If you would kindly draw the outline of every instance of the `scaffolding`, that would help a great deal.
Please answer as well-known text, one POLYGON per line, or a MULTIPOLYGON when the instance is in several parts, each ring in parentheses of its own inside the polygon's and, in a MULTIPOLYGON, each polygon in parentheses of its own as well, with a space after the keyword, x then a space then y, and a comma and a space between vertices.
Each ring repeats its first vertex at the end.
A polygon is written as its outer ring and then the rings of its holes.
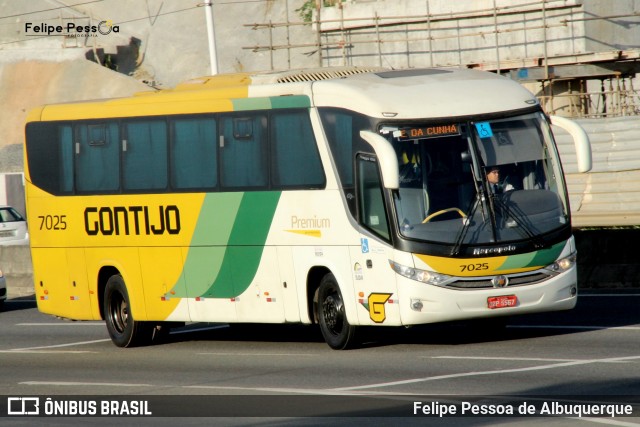
POLYGON ((547 112, 575 117, 608 117, 640 114, 640 97, 632 82, 640 70, 640 48, 587 52, 572 48, 575 39, 586 36, 576 34, 585 23, 592 21, 606 21, 640 17, 640 12, 595 16, 582 13, 582 2, 567 0, 552 0, 534 1, 498 7, 494 0, 491 7, 479 8, 454 14, 430 12, 430 0, 425 0, 425 12, 408 15, 383 15, 372 8, 369 15, 349 16, 340 2, 331 7, 323 7, 319 0, 311 22, 291 21, 287 13, 287 21, 245 24, 254 31, 267 31, 266 44, 243 47, 254 52, 269 52, 271 70, 282 63, 274 58, 278 51, 286 51, 288 68, 293 52, 317 57, 317 66, 379 66, 392 68, 451 67, 474 68, 503 74, 521 82, 536 95, 547 112), (298 42, 290 42, 291 27, 307 26, 313 35, 298 42), (286 39, 279 34, 286 30, 286 39))

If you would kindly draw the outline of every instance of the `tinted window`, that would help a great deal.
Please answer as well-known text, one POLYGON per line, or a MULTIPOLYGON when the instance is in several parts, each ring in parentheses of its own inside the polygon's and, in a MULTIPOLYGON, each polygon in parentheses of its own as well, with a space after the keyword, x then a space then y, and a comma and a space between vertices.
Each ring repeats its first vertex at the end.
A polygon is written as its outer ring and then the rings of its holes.
POLYGON ((367 228, 384 238, 388 240, 390 236, 386 212, 382 187, 382 183, 375 158, 364 156, 359 156, 358 161, 358 176, 359 210, 360 222, 367 228))
MULTIPOLYGON (((119 129, 117 123, 112 122, 108 123, 92 123, 75 125, 76 148, 75 146, 76 189, 81 192, 111 192, 119 190, 119 167, 120 163, 119 154, 119 129)), ((64 150, 68 143, 64 142, 59 146, 64 150)), ((64 136, 64 129, 62 129, 62 136, 64 136)))
POLYGON ((220 145, 221 171, 221 179, 223 187, 230 188, 252 188, 261 187, 266 188, 268 184, 267 159, 268 148, 267 143, 267 117, 263 114, 250 114, 239 116, 226 116, 221 119, 222 139, 220 145))
POLYGON ((163 189, 167 187, 167 175, 168 171, 167 156, 167 134, 165 121, 137 121, 124 124, 127 140, 123 155, 124 185, 124 190, 144 190, 163 189))
POLYGON ((254 190, 324 188, 326 180, 307 108, 264 110, 255 112, 182 116, 143 119, 115 119, 100 121, 54 122, 29 123, 26 127, 28 163, 31 180, 39 187, 54 194, 102 194, 139 192, 241 190, 254 190))
POLYGON ((28 167, 31 180, 42 189, 53 194, 59 194, 68 190, 61 182, 63 175, 73 179, 73 167, 72 163, 73 149, 71 145, 71 134, 67 139, 70 145, 65 148, 61 147, 58 141, 60 134, 59 129, 66 128, 70 133, 70 126, 60 126, 56 123, 29 123, 26 127, 26 143, 25 147, 27 154, 28 167), (69 161, 63 160, 64 150, 67 152, 66 157, 69 161))
POLYGON ((334 162, 336 166, 346 199, 352 214, 355 218, 356 213, 353 177, 354 176, 353 169, 355 154, 359 152, 371 152, 374 150, 359 136, 360 130, 370 130, 374 128, 367 117, 350 111, 332 108, 325 108, 320 110, 321 117, 326 136, 328 140, 334 162))
POLYGON ((298 111, 294 112, 276 112, 272 114, 271 123, 272 158, 272 184, 276 187, 287 187, 318 188, 324 186, 325 178, 320 159, 309 116, 307 111, 298 111))
POLYGON ((172 169, 172 185, 177 189, 211 188, 217 186, 217 132, 216 123, 213 118, 195 118, 193 119, 180 119, 172 121, 173 141, 171 149, 172 169))

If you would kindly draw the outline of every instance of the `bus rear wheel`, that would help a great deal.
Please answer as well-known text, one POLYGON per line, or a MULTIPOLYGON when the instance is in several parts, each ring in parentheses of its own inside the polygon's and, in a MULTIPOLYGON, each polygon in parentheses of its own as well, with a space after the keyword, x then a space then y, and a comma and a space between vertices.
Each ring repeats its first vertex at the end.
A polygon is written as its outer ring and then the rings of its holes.
POLYGON ((106 324, 109 334, 114 344, 119 347, 132 347, 150 344, 154 331, 154 324, 147 322, 136 321, 131 312, 131 305, 125 283, 121 275, 114 275, 109 278, 106 285, 104 296, 104 312, 106 324))
POLYGON ((347 319, 344 301, 337 282, 333 274, 326 274, 322 280, 318 289, 317 307, 318 321, 324 339, 331 348, 338 350, 350 348, 354 345, 356 328, 355 326, 350 325, 347 319))

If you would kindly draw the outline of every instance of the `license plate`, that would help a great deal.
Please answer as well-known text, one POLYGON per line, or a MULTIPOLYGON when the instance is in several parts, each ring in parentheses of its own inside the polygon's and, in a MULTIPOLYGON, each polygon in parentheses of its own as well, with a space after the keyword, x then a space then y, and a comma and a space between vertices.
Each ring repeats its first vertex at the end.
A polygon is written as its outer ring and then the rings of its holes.
POLYGON ((489 309, 495 309, 509 307, 515 307, 517 304, 517 295, 508 295, 506 296, 488 297, 487 301, 489 309))

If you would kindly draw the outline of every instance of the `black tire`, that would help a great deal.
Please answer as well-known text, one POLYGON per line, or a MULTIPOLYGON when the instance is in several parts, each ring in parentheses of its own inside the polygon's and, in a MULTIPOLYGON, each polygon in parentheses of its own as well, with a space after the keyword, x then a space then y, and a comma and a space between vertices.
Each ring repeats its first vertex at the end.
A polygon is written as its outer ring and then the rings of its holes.
POLYGON ((333 274, 326 274, 322 280, 318 289, 317 308, 318 322, 323 336, 328 345, 333 349, 340 350, 353 347, 355 343, 356 327, 349 324, 347 319, 344 305, 344 301, 337 282, 333 274))
POLYGON ((107 328, 110 336, 114 344, 119 347, 132 347, 144 345, 148 345, 152 340, 154 332, 154 323, 135 321, 131 310, 131 306, 124 280, 121 275, 115 275, 110 277, 106 285, 104 296, 104 314, 107 328))

